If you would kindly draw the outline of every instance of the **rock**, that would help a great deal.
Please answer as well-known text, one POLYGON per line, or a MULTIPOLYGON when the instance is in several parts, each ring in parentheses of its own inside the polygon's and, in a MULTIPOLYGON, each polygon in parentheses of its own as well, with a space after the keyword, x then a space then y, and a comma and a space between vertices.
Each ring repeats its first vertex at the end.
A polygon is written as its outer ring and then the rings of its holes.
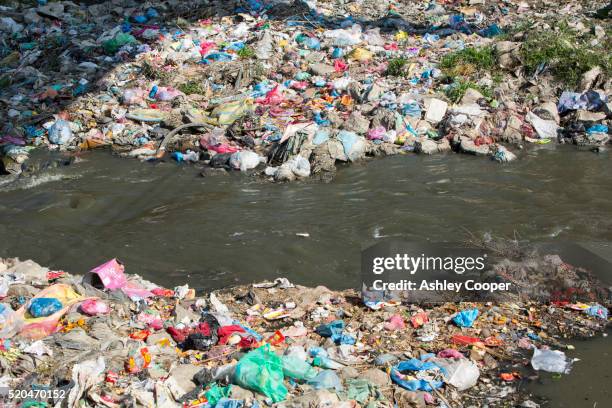
POLYGON ((576 120, 578 121, 589 122, 596 122, 604 120, 606 118, 606 114, 603 112, 592 112, 584 110, 579 110, 576 114, 576 120))
POLYGON ((579 89, 584 92, 592 88, 595 83, 602 73, 602 67, 596 66, 591 69, 583 74, 580 82, 579 89))
POLYGON ((431 123, 435 124, 440 122, 444 117, 448 108, 448 104, 444 101, 434 98, 430 98, 427 104, 427 110, 425 116, 425 120, 431 123))
POLYGON ((347 130, 352 131, 358 134, 362 135, 366 134, 370 126, 370 120, 362 116, 359 111, 353 111, 349 117, 344 124, 344 129, 347 130))
POLYGON ((560 122, 560 118, 558 113, 558 109, 556 103, 550 101, 537 106, 533 111, 536 115, 545 120, 554 120, 558 125, 560 122))
POLYGON ((466 137, 462 137, 460 141, 460 149, 462 152, 467 153, 478 155, 488 155, 490 152, 490 146, 485 144, 478 146, 475 145, 474 141, 466 137))
POLYGON ((445 151, 449 151, 451 148, 449 141, 445 138, 438 141, 436 141, 426 138, 416 139, 414 146, 416 153, 430 154, 429 155, 445 151))
POLYGON ((426 154, 430 155, 438 152, 437 145, 433 140, 429 139, 422 139, 416 141, 414 146, 415 148, 415 152, 420 153, 426 154))
POLYGON ((495 47, 498 57, 498 63, 501 68, 512 70, 512 69, 516 68, 521 64, 519 52, 520 48, 520 43, 518 43, 507 41, 501 41, 496 44, 495 47))
POLYGON ((517 117, 513 115, 510 115, 507 121, 506 127, 502 135, 502 140, 510 143, 514 143, 518 144, 522 142, 523 139, 521 131, 521 127, 523 122, 517 117))
POLYGON ((370 88, 367 92, 366 98, 365 98, 368 102, 372 102, 378 100, 382 95, 385 92, 385 88, 384 88, 377 83, 375 82, 370 88))
POLYGON ((360 374, 359 378, 365 379, 369 381, 373 384, 383 387, 387 386, 391 384, 391 380, 389 375, 385 372, 376 368, 372 368, 365 371, 360 374))
POLYGON ((314 63, 309 66, 310 71, 315 75, 324 76, 335 73, 335 68, 331 65, 326 64, 322 63, 314 63))
POLYGON ((166 384, 177 401, 182 396, 195 388, 197 384, 193 380, 194 375, 201 370, 201 367, 191 364, 178 364, 170 373, 170 377, 166 380, 166 384))
POLYGON ((230 398, 232 399, 243 400, 247 400, 247 401, 251 400, 255 398, 255 394, 253 392, 234 384, 231 388, 230 393, 230 398))
POLYGON ((383 127, 387 130, 395 129, 395 113, 388 109, 380 107, 382 108, 378 108, 374 111, 370 127, 373 128, 379 127, 383 127))
POLYGON ((41 266, 35 262, 31 260, 20 262, 19 260, 15 265, 7 270, 7 273, 24 274, 26 282, 34 282, 32 281, 41 282, 47 282, 47 273, 49 269, 41 266))
POLYGON ((227 170, 223 168, 205 167, 204 167, 200 173, 200 176, 203 177, 225 176, 228 176, 229 174, 227 170))
POLYGON ((401 388, 398 388, 395 394, 395 397, 397 401, 399 407, 425 408, 426 404, 424 396, 424 393, 420 392, 409 391, 401 388))
POLYGON ((338 396, 334 393, 327 390, 317 390, 304 393, 303 395, 293 398, 288 401, 284 401, 278 404, 276 408, 301 408, 324 407, 333 406, 339 402, 338 396))
POLYGON ((30 298, 35 296, 40 290, 35 287, 30 285, 22 284, 11 284, 7 293, 7 296, 23 296, 26 298, 30 298))
POLYGON ((360 376, 359 372, 354 368, 349 366, 345 366, 339 371, 339 375, 341 379, 345 380, 351 378, 356 378, 360 376))
POLYGON ((460 102, 462 104, 469 104, 476 103, 481 99, 485 97, 478 91, 472 88, 468 88, 465 93, 460 102))

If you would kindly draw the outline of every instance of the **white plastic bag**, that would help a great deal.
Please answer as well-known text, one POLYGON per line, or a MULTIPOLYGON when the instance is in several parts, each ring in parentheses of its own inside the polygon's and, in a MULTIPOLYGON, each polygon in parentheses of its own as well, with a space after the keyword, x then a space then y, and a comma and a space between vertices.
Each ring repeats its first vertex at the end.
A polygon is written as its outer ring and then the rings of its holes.
POLYGON ((557 350, 538 349, 534 347, 534 353, 531 360, 532 367, 536 370, 541 370, 554 373, 562 373, 567 374, 571 371, 572 360, 566 357, 564 352, 557 350))
POLYGON ((49 130, 49 134, 48 138, 50 142, 54 144, 63 145, 69 143, 73 138, 73 134, 69 122, 62 119, 59 119, 53 124, 49 130))
POLYGON ((477 384, 480 373, 478 366, 470 360, 466 359, 452 360, 454 359, 436 359, 435 363, 444 368, 445 370, 445 381, 458 389, 459 392, 470 388, 477 384))
POLYGON ((254 168, 258 166, 260 162, 264 162, 265 158, 251 151, 241 151, 232 154, 230 158, 230 166, 235 169, 238 169, 243 172, 254 168))

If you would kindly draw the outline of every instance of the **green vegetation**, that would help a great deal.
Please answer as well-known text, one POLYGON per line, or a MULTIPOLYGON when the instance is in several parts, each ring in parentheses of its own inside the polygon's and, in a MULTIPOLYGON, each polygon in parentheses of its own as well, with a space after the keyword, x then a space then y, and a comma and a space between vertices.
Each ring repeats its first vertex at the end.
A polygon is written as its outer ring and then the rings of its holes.
POLYGON ((393 76, 404 76, 408 73, 405 71, 405 67, 408 62, 407 58, 394 58, 389 61, 387 67, 386 71, 386 75, 393 76))
POLYGON ((242 59, 249 59, 255 57, 255 53, 254 49, 248 46, 244 46, 244 47, 240 49, 237 53, 238 56, 242 59))
POLYGON ((595 66, 600 66, 608 76, 612 73, 612 56, 610 46, 605 40, 601 41, 602 45, 594 46, 590 45, 591 35, 581 37, 575 32, 569 28, 565 24, 561 24, 556 31, 550 31, 542 33, 532 33, 523 44, 521 53, 527 75, 532 74, 542 67, 546 67, 557 80, 569 86, 577 85, 582 75, 595 66))
POLYGON ((200 81, 192 80, 185 83, 180 84, 177 88, 182 92, 186 94, 187 95, 195 94, 199 94, 201 95, 205 93, 205 89, 200 81))
POLYGON ((447 96, 451 101, 455 103, 461 100, 461 99, 466 93, 467 89, 471 88, 481 93, 485 98, 490 99, 494 96, 491 88, 479 85, 471 81, 466 81, 459 79, 455 79, 455 82, 446 88, 445 92, 447 96))
POLYGON ((442 57, 439 67, 447 76, 468 76, 480 72, 490 70, 495 67, 497 60, 494 48, 490 46, 478 48, 471 47, 458 51, 449 53, 442 57))

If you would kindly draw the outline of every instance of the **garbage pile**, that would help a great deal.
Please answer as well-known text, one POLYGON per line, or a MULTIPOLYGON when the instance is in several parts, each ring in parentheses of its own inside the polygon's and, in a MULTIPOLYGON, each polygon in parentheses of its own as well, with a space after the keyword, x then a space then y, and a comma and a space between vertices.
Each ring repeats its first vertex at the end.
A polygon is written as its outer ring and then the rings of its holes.
POLYGON ((0 94, 3 125, 0 146, 4 173, 21 174, 32 148, 43 146, 71 153, 108 146, 116 153, 145 160, 160 160, 168 155, 176 161, 204 165, 203 176, 227 170, 253 171, 267 178, 284 181, 315 176, 329 181, 338 164, 375 156, 413 152, 428 154, 452 151, 481 155, 503 163, 517 159, 514 152, 529 144, 572 143, 586 149, 602 151, 609 142, 611 70, 609 33, 597 12, 599 2, 553 1, 443 1, 399 2, 251 0, 229 2, 116 0, 96 3, 50 2, 8 2, 0 8, 0 94))
POLYGON ((426 306, 405 302, 364 303, 355 290, 336 292, 322 286, 311 288, 294 285, 286 278, 200 294, 187 285, 169 289, 125 273, 125 266, 114 258, 81 276, 42 267, 34 262, 0 258, 0 371, 3 390, 23 390, 11 403, 22 402, 21 406, 102 407, 132 406, 137 407, 327 407, 538 406, 520 385, 544 372, 569 374, 574 360, 564 352, 573 349, 566 339, 593 336, 607 329, 610 291, 599 304, 595 300, 605 287, 580 288, 590 302, 577 301, 575 288, 566 288, 567 295, 545 303, 510 301, 499 303, 446 303, 426 306))

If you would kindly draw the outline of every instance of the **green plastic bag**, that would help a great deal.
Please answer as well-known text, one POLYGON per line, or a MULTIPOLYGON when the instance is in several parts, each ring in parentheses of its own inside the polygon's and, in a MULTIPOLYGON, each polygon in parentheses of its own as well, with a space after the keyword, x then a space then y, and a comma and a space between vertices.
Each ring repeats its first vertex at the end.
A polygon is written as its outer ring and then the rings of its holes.
POLYGON ((261 393, 270 398, 275 402, 283 401, 286 397, 288 391, 284 384, 283 367, 280 357, 270 349, 269 343, 246 354, 237 364, 234 377, 234 382, 238 385, 244 388, 261 393))
POLYGON ((212 406, 215 406, 220 399, 224 398, 228 398, 230 394, 231 390, 231 385, 224 387, 220 387, 216 384, 212 384, 212 386, 204 393, 208 403, 212 406))
POLYGON ((293 356, 282 356, 282 360, 283 372, 286 377, 292 378, 298 380, 311 380, 317 375, 317 371, 307 362, 297 357, 293 356))
POLYGON ((112 39, 108 40, 103 43, 103 48, 107 54, 114 54, 123 46, 127 44, 133 44, 137 42, 136 38, 129 34, 125 33, 119 33, 112 39))

